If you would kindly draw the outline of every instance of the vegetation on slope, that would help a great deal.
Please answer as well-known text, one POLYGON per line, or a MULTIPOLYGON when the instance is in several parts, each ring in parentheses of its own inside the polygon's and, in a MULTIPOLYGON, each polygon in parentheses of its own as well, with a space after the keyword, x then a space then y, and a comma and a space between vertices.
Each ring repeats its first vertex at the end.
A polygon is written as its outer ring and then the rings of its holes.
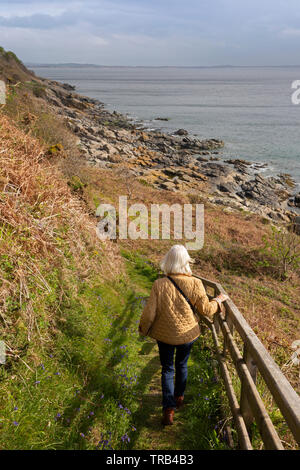
MULTIPOLYGON (((0 333, 7 346, 7 363, 0 368, 0 447, 4 449, 89 448, 158 448, 227 448, 221 439, 223 423, 219 414, 221 391, 215 380, 211 351, 204 348, 200 340, 191 358, 187 408, 176 416, 177 423, 172 430, 162 430, 160 423, 160 392, 158 355, 153 342, 140 339, 136 330, 143 303, 158 272, 159 260, 174 241, 126 240, 102 243, 95 236, 95 210, 102 201, 118 205, 119 194, 128 195, 128 204, 142 202, 149 207, 151 203, 205 202, 205 247, 194 254, 196 273, 222 283, 247 320, 298 391, 298 368, 286 366, 292 353, 291 342, 300 338, 299 267, 293 265, 284 281, 277 275, 276 260, 264 241, 265 237, 272 242, 272 228, 262 219, 245 212, 233 213, 208 204, 201 196, 159 191, 141 181, 109 170, 90 168, 80 161, 76 141, 62 120, 52 114, 36 89, 34 79, 28 77, 17 86, 8 88, 8 100, 0 115, 0 333), (57 146, 58 152, 50 151, 51 146, 57 146)), ((282 427, 282 419, 274 412, 277 427, 282 427)), ((272 410, 275 404, 266 397, 272 410)))
POLYGON ((28 70, 17 56, 11 51, 5 51, 3 47, 0 47, 0 73, 1 79, 7 83, 14 84, 21 81, 30 80, 34 77, 34 73, 28 70))
MULTIPOLYGON (((138 336, 137 327, 144 297, 148 295, 152 283, 158 272, 144 259, 124 253, 128 267, 126 271, 114 242, 100 243, 96 236, 93 223, 86 214, 79 199, 73 194, 56 167, 49 163, 39 142, 15 128, 6 117, 0 116, 0 147, 5 151, 0 154, 1 208, 0 266, 1 338, 7 346, 7 362, 1 367, 0 448, 5 449, 111 448, 150 447, 148 445, 180 447, 182 440, 179 421, 172 440, 165 433, 165 440, 161 441, 160 408, 160 396, 155 396, 154 414, 156 418, 156 428, 146 440, 142 430, 149 417, 153 415, 152 402, 150 408, 141 404, 141 397, 145 395, 152 379, 150 363, 154 365, 154 371, 158 374, 160 369, 157 353, 143 353, 146 345, 138 336)), ((207 400, 210 393, 210 405, 204 400, 204 412, 211 415, 210 434, 206 428, 199 440, 199 422, 207 427, 207 422, 200 417, 187 424, 196 426, 189 436, 191 448, 220 446, 216 430, 219 418, 214 404, 220 393, 212 381, 212 387, 206 389, 207 400)), ((209 379, 209 363, 201 373, 209 379)), ((201 379, 197 372, 191 385, 201 379)), ((193 406, 200 407, 198 398, 193 406)), ((199 370, 198 362, 194 367, 199 370)))

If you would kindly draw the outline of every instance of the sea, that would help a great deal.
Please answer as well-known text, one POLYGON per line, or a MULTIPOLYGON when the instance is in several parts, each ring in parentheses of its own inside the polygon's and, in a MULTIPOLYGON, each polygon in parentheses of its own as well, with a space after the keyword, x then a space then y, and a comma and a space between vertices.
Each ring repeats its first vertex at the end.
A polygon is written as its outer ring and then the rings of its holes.
POLYGON ((267 167, 260 169, 267 175, 285 173, 290 174, 297 183, 296 191, 300 191, 300 104, 293 104, 292 96, 296 91, 291 85, 298 80, 300 85, 300 66, 279 67, 133 67, 79 66, 75 65, 32 65, 28 67, 39 76, 74 85, 78 93, 100 100, 108 110, 120 112, 126 115, 136 123, 149 129, 158 129, 171 134, 180 128, 186 129, 191 135, 201 139, 215 138, 224 140, 225 146, 220 155, 221 159, 238 158, 258 163, 268 163, 267 167))

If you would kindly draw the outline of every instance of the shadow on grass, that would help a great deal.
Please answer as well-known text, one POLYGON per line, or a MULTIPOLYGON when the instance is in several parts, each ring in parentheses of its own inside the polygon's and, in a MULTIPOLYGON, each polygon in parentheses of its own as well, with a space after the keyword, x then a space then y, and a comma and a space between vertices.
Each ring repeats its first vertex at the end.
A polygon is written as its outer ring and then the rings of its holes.
MULTIPOLYGON (((157 431, 162 428, 160 421, 160 415, 158 419, 157 408, 161 406, 161 393, 146 393, 152 380, 160 369, 161 367, 158 356, 156 355, 147 363, 141 372, 140 379, 141 388, 140 393, 141 395, 139 407, 132 417, 135 424, 140 433, 144 427, 157 431)), ((135 449, 135 445, 138 438, 138 434, 135 434, 132 438, 130 445, 130 449, 135 449)), ((145 347, 151 351, 156 343, 145 343, 145 347), (150 350, 148 345, 150 344, 151 348, 150 350)))
MULTIPOLYGON (((105 339, 106 343, 100 359, 95 358, 91 365, 87 364, 84 371, 85 379, 85 386, 80 389, 80 394, 76 395, 67 403, 62 417, 59 417, 58 422, 62 426, 64 438, 61 448, 70 449, 85 448, 85 438, 95 419, 101 422, 105 414, 106 400, 120 400, 120 389, 116 381, 117 377, 113 372, 121 362, 125 363, 127 352, 125 348, 129 333, 137 333, 137 311, 140 307, 139 300, 135 292, 131 291, 127 295, 125 303, 121 308, 116 307, 107 302, 103 302, 102 309, 103 317, 110 325, 105 339), (69 431, 65 432, 68 427, 69 431)), ((139 378, 142 390, 138 392, 142 394, 147 387, 148 378, 151 367, 152 359, 142 372, 139 378)), ((151 353, 155 343, 146 341, 141 346, 141 350, 136 353, 143 356, 151 353)), ((83 336, 81 331, 71 325, 64 333, 71 336, 76 335, 83 336)), ((82 371, 82 364, 79 357, 72 357, 82 371)), ((142 338, 137 337, 137 341, 143 342, 142 338)), ((153 373, 155 373, 160 364, 158 363, 153 373)), ((153 358, 154 364, 158 358, 153 358)), ((72 360, 72 369, 75 364, 72 360)))

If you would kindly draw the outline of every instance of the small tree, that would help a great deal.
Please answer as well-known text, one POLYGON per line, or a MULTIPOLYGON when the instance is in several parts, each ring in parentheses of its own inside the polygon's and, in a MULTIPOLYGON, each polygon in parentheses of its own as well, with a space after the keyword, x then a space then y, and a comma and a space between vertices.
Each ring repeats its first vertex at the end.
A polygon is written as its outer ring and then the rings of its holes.
POLYGON ((115 172, 120 179, 125 185, 127 191, 128 199, 132 199, 135 187, 135 179, 133 175, 130 170, 127 167, 123 166, 119 166, 115 172))
POLYGON ((295 233, 287 229, 290 227, 284 228, 277 228, 272 225, 272 231, 269 237, 264 235, 263 240, 265 245, 262 252, 270 257, 270 260, 266 260, 263 262, 264 266, 270 266, 277 270, 278 276, 281 280, 287 280, 289 271, 297 271, 300 267, 300 237, 295 233))

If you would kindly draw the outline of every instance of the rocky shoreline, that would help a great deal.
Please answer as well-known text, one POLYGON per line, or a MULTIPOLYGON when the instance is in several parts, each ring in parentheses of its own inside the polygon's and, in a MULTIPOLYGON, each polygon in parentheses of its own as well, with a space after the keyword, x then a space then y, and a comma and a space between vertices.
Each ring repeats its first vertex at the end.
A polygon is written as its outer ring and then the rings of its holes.
POLYGON ((180 129, 171 135, 157 131, 149 131, 140 128, 125 116, 116 112, 109 112, 100 101, 76 93, 71 85, 45 79, 40 79, 45 86, 45 97, 56 113, 66 118, 69 127, 76 136, 78 145, 90 165, 103 168, 126 167, 129 172, 144 182, 162 190, 177 191, 194 194, 203 200, 226 207, 228 211, 242 210, 255 213, 269 220, 280 222, 288 222, 294 219, 300 204, 300 194, 295 196, 295 185, 290 175, 281 175, 265 178, 261 173, 262 165, 240 159, 222 160, 218 154, 224 145, 223 141, 217 139, 199 140, 190 136, 186 130, 180 129))

